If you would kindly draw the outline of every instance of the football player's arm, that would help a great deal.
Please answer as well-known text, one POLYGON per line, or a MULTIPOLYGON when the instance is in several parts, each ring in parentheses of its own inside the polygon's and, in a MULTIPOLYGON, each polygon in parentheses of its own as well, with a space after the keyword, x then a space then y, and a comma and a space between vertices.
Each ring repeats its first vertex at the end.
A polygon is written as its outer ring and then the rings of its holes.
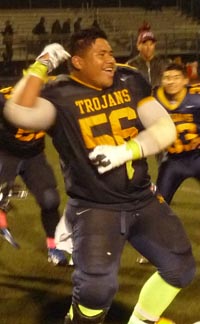
POLYGON ((164 108, 159 104, 157 100, 152 97, 144 100, 140 102, 138 109, 138 114, 143 125, 145 129, 139 133, 136 137, 121 145, 116 146, 104 145, 97 146, 89 155, 89 157, 92 162, 97 168, 99 173, 103 173, 108 171, 125 163, 128 161, 140 159, 158 153, 167 147, 175 141, 176 137, 176 129, 174 124, 171 118, 164 108))
POLYGON ((54 122, 56 113, 55 108, 49 101, 40 97, 40 93, 49 72, 56 68, 62 62, 70 56, 61 45, 54 43, 56 44, 51 44, 45 47, 43 51, 37 58, 34 64, 31 65, 25 73, 25 75, 19 82, 14 89, 12 98, 8 100, 4 108, 4 114, 5 118, 18 127, 36 130, 47 130, 54 122))
POLYGON ((169 146, 175 141, 177 134, 175 125, 167 111, 164 109, 156 99, 152 98, 151 100, 145 101, 140 104, 138 108, 138 114, 142 122, 145 129, 137 135, 134 139, 138 142, 141 147, 144 157, 158 153, 169 146))
POLYGON ((36 131, 48 129, 53 123, 55 119, 56 113, 55 107, 47 100, 43 98, 39 97, 39 95, 44 83, 38 76, 27 75, 21 79, 14 89, 12 96, 6 103, 4 109, 4 115, 6 119, 16 127, 27 129, 31 129, 36 131))

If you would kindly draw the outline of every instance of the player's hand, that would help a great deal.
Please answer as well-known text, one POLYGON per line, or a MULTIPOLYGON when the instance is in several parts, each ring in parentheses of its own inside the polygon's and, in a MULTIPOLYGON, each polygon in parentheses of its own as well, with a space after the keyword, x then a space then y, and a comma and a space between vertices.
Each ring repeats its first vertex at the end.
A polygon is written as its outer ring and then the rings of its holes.
POLYGON ((122 165, 129 161, 139 159, 143 156, 141 147, 139 143, 134 140, 130 140, 124 144, 116 146, 108 145, 100 145, 95 147, 93 151, 89 153, 89 158, 94 165, 96 166, 99 173, 102 174, 106 172, 122 165))
POLYGON ((93 164, 97 167, 99 173, 102 174, 114 168, 118 167, 122 165, 126 162, 133 159, 133 153, 131 149, 127 149, 126 143, 122 145, 116 146, 106 145, 102 145, 95 147, 95 149, 89 154, 89 158, 93 164))
POLYGON ((58 43, 53 43, 49 45, 48 45, 44 48, 42 52, 35 60, 47 66, 48 70, 48 73, 52 71, 52 70, 56 68, 63 62, 68 59, 71 55, 65 50, 63 46, 58 43))

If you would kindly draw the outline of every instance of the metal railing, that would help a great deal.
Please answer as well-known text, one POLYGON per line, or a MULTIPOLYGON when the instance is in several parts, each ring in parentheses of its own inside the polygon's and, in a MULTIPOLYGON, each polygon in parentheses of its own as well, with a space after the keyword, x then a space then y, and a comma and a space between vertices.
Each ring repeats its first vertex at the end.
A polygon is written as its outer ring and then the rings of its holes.
MULTIPOLYGON (((200 49, 200 33, 194 32, 187 35, 184 33, 179 32, 175 33, 175 32, 170 33, 167 31, 156 35, 157 39, 157 52, 165 56, 184 55, 188 55, 190 54, 199 57, 200 49)), ((47 34, 41 37, 29 35, 23 38, 14 37, 13 53, 13 57, 12 61, 23 61, 27 64, 34 59, 43 48, 46 45, 52 42, 58 42, 62 44, 68 50, 69 38, 70 36, 66 37, 64 34, 58 35, 54 35, 54 38, 52 40, 52 35, 47 34)), ((125 57, 124 58, 136 55, 137 51, 135 44, 136 44, 136 34, 132 33, 126 33, 112 32, 108 34, 109 40, 113 48, 114 54, 117 58, 125 57)), ((4 50, 4 45, 0 45, 0 61, 4 60, 1 55, 4 50)))

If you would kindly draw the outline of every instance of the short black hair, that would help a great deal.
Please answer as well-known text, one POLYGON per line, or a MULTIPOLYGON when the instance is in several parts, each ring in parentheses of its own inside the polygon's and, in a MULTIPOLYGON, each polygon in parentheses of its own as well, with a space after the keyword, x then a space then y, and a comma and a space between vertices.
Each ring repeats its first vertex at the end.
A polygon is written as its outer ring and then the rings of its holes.
POLYGON ((90 47, 92 43, 94 43, 97 38, 102 38, 107 40, 107 36, 105 32, 99 28, 93 27, 92 28, 84 29, 74 33, 71 37, 70 41, 69 50, 71 56, 78 55, 80 55, 86 48, 90 47))
POLYGON ((163 73, 167 71, 175 70, 179 71, 185 76, 187 76, 187 72, 186 68, 184 64, 174 63, 176 62, 172 62, 170 63, 164 68, 163 73))

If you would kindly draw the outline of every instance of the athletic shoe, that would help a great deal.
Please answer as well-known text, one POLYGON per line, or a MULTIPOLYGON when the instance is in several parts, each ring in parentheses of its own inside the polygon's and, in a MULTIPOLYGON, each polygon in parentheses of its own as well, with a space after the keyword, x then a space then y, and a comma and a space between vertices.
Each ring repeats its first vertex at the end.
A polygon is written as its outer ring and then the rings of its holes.
POLYGON ((147 259, 143 256, 141 255, 137 257, 136 262, 140 264, 145 264, 149 263, 148 259, 147 259))
POLYGON ((65 256, 64 252, 61 250, 59 250, 55 248, 49 248, 48 251, 48 262, 49 262, 56 266, 65 266, 67 263, 67 258, 65 256))
POLYGON ((7 228, 1 228, 0 231, 0 235, 15 248, 20 248, 19 244, 17 243, 10 232, 7 228))
POLYGON ((169 319, 165 318, 160 318, 159 321, 158 321, 154 324, 177 324, 175 322, 169 319))

